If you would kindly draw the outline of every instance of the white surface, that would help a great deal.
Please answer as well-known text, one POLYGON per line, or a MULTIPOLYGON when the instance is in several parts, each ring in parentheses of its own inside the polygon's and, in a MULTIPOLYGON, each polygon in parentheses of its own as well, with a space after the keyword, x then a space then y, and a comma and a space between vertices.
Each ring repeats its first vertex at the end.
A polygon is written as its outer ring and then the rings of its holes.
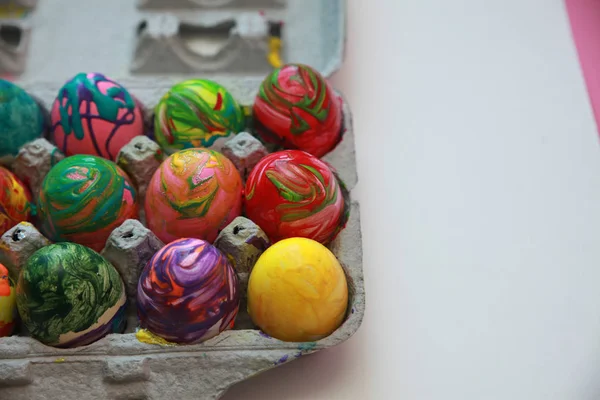
POLYGON ((600 399, 600 147, 562 0, 392 0, 370 1, 350 0, 348 60, 334 82, 345 93, 354 109, 360 182, 356 194, 362 203, 367 303, 366 319, 360 331, 346 344, 268 372, 231 390, 225 399, 460 399, 600 399))

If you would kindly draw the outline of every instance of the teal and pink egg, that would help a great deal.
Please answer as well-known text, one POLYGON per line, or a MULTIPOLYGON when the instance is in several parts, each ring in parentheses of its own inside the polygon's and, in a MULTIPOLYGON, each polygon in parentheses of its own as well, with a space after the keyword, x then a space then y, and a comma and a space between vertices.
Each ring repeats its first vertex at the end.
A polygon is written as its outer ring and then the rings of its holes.
POLYGON ((16 296, 19 313, 31 336, 45 344, 57 347, 75 347, 90 344, 110 333, 122 333, 125 327, 126 296, 123 283, 116 269, 104 258, 89 248, 73 243, 58 243, 43 248, 34 253, 22 268, 17 285, 16 296))
POLYGON ((66 83, 59 91, 51 112, 51 139, 60 150, 68 156, 76 154, 88 154, 114 160, 123 146, 130 142, 133 137, 144 134, 144 123, 140 106, 133 96, 120 84, 99 73, 80 73, 66 83))
POLYGON ((226 257, 217 249, 206 241, 195 239, 180 239, 169 244, 155 254, 143 270, 139 281, 137 294, 138 312, 141 327, 171 342, 188 344, 202 342, 233 326, 239 307, 238 279, 236 274, 226 257))
POLYGON ((45 126, 44 117, 43 112, 32 96, 18 86, 10 82, 0 79, 0 159, 11 158, 15 156, 23 145, 42 136, 45 126))

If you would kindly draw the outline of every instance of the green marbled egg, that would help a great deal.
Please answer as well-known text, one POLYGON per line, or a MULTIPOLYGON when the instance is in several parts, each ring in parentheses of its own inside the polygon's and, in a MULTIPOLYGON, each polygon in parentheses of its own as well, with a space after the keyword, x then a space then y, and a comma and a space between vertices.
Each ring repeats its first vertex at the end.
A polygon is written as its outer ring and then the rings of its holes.
POLYGON ((23 321, 34 338, 48 345, 59 347, 75 347, 89 344, 109 334, 122 332, 125 326, 126 297, 123 283, 117 270, 105 259, 94 251, 82 245, 67 242, 54 244, 40 249, 31 256, 21 271, 17 285, 17 306, 23 321))

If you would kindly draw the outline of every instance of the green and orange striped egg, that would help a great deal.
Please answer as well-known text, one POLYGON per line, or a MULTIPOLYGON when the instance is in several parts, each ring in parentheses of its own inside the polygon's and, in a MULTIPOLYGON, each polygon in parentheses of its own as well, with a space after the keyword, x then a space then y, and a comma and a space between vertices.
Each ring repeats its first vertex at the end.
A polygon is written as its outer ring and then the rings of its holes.
POLYGON ((192 79, 176 84, 162 97, 155 110, 155 122, 154 127, 156 140, 166 153, 170 154, 183 149, 202 147, 220 151, 225 141, 245 129, 245 118, 242 108, 227 89, 211 80, 192 79))
POLYGON ((128 219, 135 219, 138 215, 138 206, 136 192, 127 174, 113 162, 106 159, 90 155, 74 155, 59 162, 50 170, 43 183, 38 201, 38 212, 41 231, 54 242, 74 242, 88 247, 101 252, 110 233, 128 219))

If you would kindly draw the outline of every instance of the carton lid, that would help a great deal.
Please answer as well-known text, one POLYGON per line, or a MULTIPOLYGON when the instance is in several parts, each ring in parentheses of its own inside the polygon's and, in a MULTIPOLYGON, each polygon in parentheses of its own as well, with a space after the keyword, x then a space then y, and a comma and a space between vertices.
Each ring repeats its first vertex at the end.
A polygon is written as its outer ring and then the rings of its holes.
POLYGON ((101 72, 114 79, 138 86, 160 82, 160 86, 190 78, 205 78, 225 82, 241 82, 247 88, 256 88, 277 63, 279 54, 283 63, 295 62, 309 64, 328 77, 342 65, 345 40, 345 0, 138 0, 137 4, 120 0, 88 0, 84 1, 56 0, 36 3, 29 12, 13 13, 8 19, 2 12, 2 0, 0 0, 0 27, 7 24, 22 30, 19 41, 4 44, 0 35, 0 70, 28 88, 33 88, 37 82, 60 85, 79 72, 101 72), (277 37, 280 32, 282 45, 280 53, 271 51, 277 44, 277 37), (3 58, 15 58, 17 62, 1 62, 3 58))

